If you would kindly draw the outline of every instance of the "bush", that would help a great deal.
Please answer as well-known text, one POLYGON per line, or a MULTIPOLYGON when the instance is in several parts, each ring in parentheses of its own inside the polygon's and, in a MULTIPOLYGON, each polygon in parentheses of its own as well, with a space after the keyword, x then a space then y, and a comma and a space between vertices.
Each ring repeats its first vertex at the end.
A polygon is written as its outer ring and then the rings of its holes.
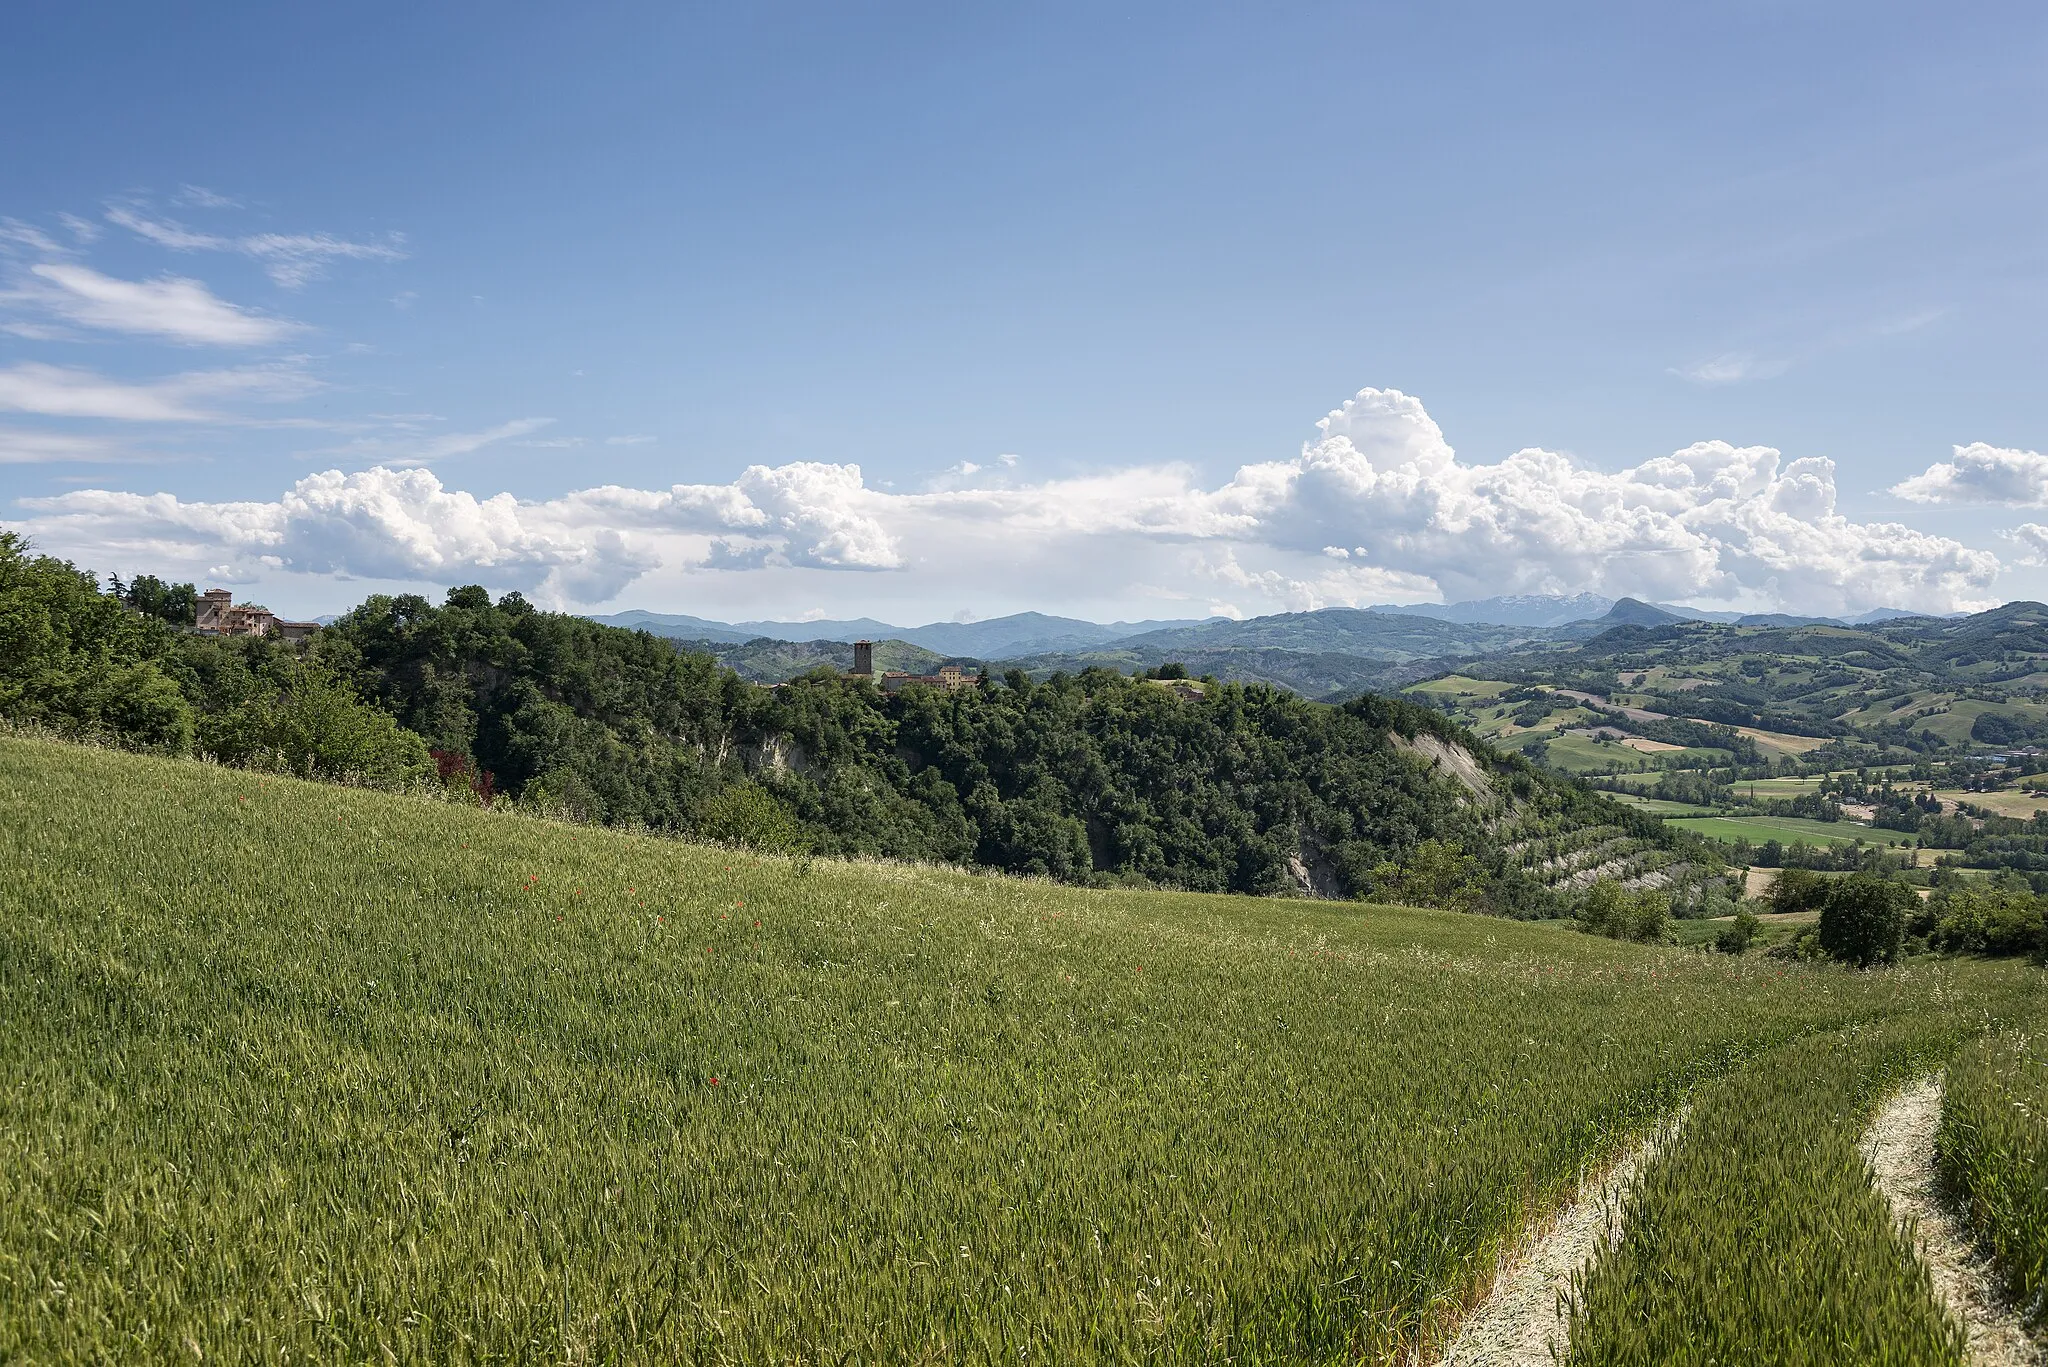
POLYGON ((2015 883, 1973 882, 1939 890, 1915 922, 1923 925, 1931 948, 1994 955, 2022 955, 2039 953, 2048 943, 2048 933, 2044 933, 2044 902, 2028 887, 2015 883))
POLYGON ((1748 950, 1761 924, 1758 917, 1745 907, 1737 912, 1732 925, 1722 930, 1715 939, 1715 948, 1720 952, 1735 955, 1743 954, 1748 950))
POLYGON ((789 812, 763 786, 750 781, 735 784, 712 795, 696 811, 697 834, 716 842, 776 853, 792 852, 805 845, 799 825, 789 812))
POLYGON ((1649 890, 1631 892, 1613 880, 1600 879, 1587 889, 1577 917, 1582 930, 1611 937, 1655 944, 1666 939, 1669 931, 1670 899, 1665 893, 1649 890))
POLYGON ((1818 934, 1820 948, 1831 958, 1863 968, 1895 961, 1902 942, 1906 915, 1915 898, 1907 886, 1868 875, 1853 875, 1835 881, 1822 906, 1818 934))
POLYGON ((1829 880, 1805 868, 1787 867, 1782 869, 1773 883, 1768 896, 1772 912, 1778 914, 1793 914, 1818 910, 1827 902, 1831 884, 1829 880))
POLYGON ((433 776, 436 770, 424 740, 366 702, 327 668, 307 660, 285 659, 266 670, 266 680, 275 690, 260 690, 227 711, 204 719, 199 732, 203 746, 223 762, 279 769, 309 777, 353 781, 381 787, 397 787, 433 776))

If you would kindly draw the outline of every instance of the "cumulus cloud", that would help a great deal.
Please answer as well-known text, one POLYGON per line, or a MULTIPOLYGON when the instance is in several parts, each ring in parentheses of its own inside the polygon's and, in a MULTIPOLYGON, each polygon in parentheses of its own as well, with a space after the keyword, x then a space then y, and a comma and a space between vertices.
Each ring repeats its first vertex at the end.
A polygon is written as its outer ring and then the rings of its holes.
POLYGON ((48 529, 140 563, 156 557, 191 563, 223 553, 296 573, 442 582, 478 578, 535 590, 553 601, 602 601, 654 565, 651 557, 608 529, 566 525, 556 504, 524 504, 505 493, 484 499, 444 487, 430 471, 379 469, 350 474, 333 471, 307 476, 276 501, 187 502, 167 493, 145 495, 93 489, 24 502, 48 529))
POLYGON ((175 251, 217 251, 237 253, 255 259, 277 284, 294 290, 321 276, 330 262, 340 259, 394 261, 406 259, 402 237, 394 234, 382 242, 357 242, 322 233, 223 235, 194 231, 172 220, 152 217, 133 205, 111 205, 106 211, 107 220, 153 243, 175 251))
POLYGON ((186 344, 259 345, 274 342, 299 329, 294 323, 256 313, 219 299, 200 281, 170 276, 142 282, 119 279, 73 263, 45 262, 30 267, 21 286, 0 296, 0 301, 33 306, 68 322, 84 327, 159 337, 186 344))
POLYGON ((1032 483, 968 481, 905 494, 868 486, 858 465, 809 460, 750 467, 729 483, 587 488, 538 502, 450 490, 422 469, 312 475, 275 502, 209 504, 88 490, 33 502, 30 532, 53 545, 95 546, 168 538, 209 564, 225 553, 270 557, 293 571, 516 584, 567 602, 597 602, 656 569, 677 588, 694 577, 857 571, 931 581, 931 598, 971 591, 1065 602, 1150 589, 1154 596, 1294 609, 1424 597, 1586 591, 1835 613, 1886 604, 1941 611, 1982 601, 1999 567, 1994 555, 1897 524, 1855 522, 1836 510, 1835 465, 1820 458, 1784 459, 1776 449, 1703 442, 1616 472, 1594 470, 1558 453, 1529 448, 1490 465, 1462 461, 1418 400, 1397 391, 1367 389, 1327 416, 1293 458, 1248 464, 1213 488, 1182 465, 1139 466, 1032 483))
POLYGON ((2048 566, 2048 526, 2036 523, 2024 523, 2002 534, 2020 548, 2016 559, 2019 564, 2032 567, 2048 566))
POLYGON ((1907 500, 1927 504, 1994 504, 2012 506, 2041 506, 2048 503, 2048 456, 2032 451, 1996 447, 1980 442, 1954 447, 1951 460, 1932 464, 1927 470, 1892 487, 1890 493, 1907 500))

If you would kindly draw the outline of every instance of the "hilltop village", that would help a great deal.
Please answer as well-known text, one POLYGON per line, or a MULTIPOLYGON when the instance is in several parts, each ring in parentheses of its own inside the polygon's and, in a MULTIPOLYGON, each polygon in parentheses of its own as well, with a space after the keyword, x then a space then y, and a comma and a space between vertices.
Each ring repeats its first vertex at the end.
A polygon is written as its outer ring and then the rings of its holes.
POLYGON ((275 634, 286 640, 308 640, 319 627, 317 622, 286 620, 278 617, 267 608, 254 604, 235 604, 231 589, 209 589, 197 597, 192 628, 198 634, 229 637, 260 637, 275 634))

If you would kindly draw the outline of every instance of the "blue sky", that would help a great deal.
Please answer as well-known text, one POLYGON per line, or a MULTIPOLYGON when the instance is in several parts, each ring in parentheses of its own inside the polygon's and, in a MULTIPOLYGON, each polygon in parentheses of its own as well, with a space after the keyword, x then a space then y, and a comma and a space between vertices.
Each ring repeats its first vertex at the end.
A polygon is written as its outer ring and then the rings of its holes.
POLYGON ((2048 397, 2040 380, 2048 303, 2048 12, 2022 5, 1369 6, 886 7, 34 5, 13 8, 0 88, 0 519, 93 568, 230 581, 286 612, 332 612, 373 591, 477 581, 581 608, 636 606, 732 617, 867 614, 910 621, 1034 608, 1109 619, 1577 589, 1814 611, 1959 606, 2048 592, 2048 397))

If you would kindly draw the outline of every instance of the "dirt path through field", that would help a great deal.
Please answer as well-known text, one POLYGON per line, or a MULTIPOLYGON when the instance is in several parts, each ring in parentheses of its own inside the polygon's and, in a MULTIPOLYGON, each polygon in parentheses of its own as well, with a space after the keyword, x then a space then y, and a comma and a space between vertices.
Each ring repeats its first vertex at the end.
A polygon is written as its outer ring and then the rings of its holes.
POLYGON ((1622 1201, 1642 1170, 1679 1132, 1686 1114, 1682 1109, 1612 1167, 1587 1179, 1570 1202, 1547 1223, 1533 1229, 1527 1239, 1503 1260, 1489 1295, 1465 1318, 1438 1367, 1549 1367, 1562 1356, 1566 1336, 1565 1301, 1572 1275, 1604 1245, 1620 1238, 1622 1201))
POLYGON ((1909 1085, 1884 1105, 1861 1145, 1880 1189, 1903 1225, 1908 1225, 1921 1258, 1930 1271, 1937 1295, 1966 1328, 1972 1367, 2014 1367, 2048 1363, 2048 1348, 2028 1336, 2007 1302, 1967 1227, 1955 1216, 1937 1192, 1933 1140, 1941 1112, 1941 1080, 1929 1076, 1909 1085))

